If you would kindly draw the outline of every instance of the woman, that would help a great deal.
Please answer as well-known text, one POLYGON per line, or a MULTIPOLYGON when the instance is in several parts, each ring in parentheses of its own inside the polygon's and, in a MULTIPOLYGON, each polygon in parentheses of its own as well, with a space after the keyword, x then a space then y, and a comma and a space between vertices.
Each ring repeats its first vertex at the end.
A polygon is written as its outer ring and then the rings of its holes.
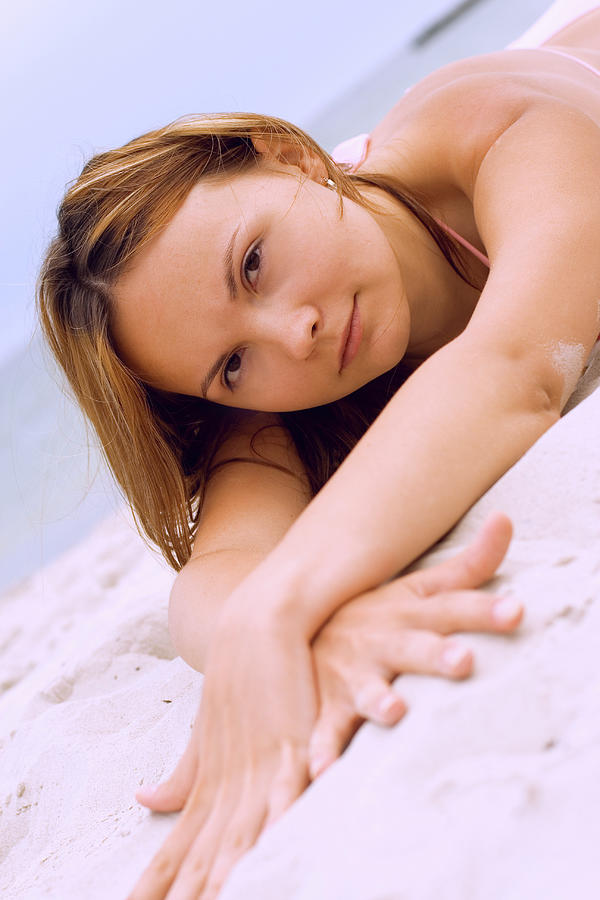
POLYGON ((510 50, 451 64, 414 87, 371 134, 349 174, 292 125, 254 116, 208 117, 180 122, 92 160, 66 195, 39 285, 40 316, 49 342, 100 438, 110 465, 145 531, 179 572, 171 595, 170 626, 176 648, 191 665, 205 672, 202 703, 188 748, 170 782, 138 798, 155 810, 186 809, 131 896, 137 898, 214 898, 234 862, 340 752, 362 718, 393 725, 405 710, 389 683, 400 670, 464 677, 472 665, 469 651, 445 635, 466 629, 509 631, 522 617, 519 605, 474 590, 493 575, 510 540, 510 522, 497 515, 460 557, 430 570, 390 580, 449 530, 475 500, 557 420, 599 333, 600 258, 596 249, 600 217, 600 12, 593 11, 565 28, 540 49, 510 50))

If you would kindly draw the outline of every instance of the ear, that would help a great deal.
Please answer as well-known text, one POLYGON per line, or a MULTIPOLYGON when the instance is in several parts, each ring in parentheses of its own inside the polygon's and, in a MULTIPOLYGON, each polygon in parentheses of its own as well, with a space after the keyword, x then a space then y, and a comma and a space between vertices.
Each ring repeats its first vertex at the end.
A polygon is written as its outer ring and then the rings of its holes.
POLYGON ((300 170, 305 176, 315 181, 322 181, 327 178, 327 170, 322 160, 306 148, 297 143, 275 135, 268 138, 251 137, 255 149, 262 162, 285 168, 294 167, 300 170))

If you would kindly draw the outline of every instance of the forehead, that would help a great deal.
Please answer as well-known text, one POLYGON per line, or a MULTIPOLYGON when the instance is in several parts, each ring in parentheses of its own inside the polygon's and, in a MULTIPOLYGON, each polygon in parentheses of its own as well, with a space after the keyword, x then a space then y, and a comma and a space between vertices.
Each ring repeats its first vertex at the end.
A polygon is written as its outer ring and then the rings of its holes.
MULTIPOLYGON (((187 363, 180 355, 186 351, 185 336, 190 334, 190 323, 222 308, 228 295, 224 275, 224 256, 234 231, 238 229, 242 236, 246 233, 248 221, 273 197, 270 178, 254 170, 228 180, 201 182, 192 189, 172 219, 138 254, 127 271, 118 279, 113 292, 111 329, 119 351, 125 362, 148 381, 168 389, 175 358, 181 375, 187 363)), ((218 319, 214 324, 211 317, 211 335, 218 342, 218 319)))
POLYGON ((171 287, 173 278, 177 278, 184 268, 187 277, 192 256, 207 273, 219 250, 225 247, 233 229, 243 222, 264 196, 265 192, 261 177, 245 175, 226 181, 209 181, 200 183, 193 188, 173 217, 159 233, 136 255, 132 264, 118 280, 117 293, 120 299, 130 302, 136 297, 160 294, 163 289, 171 287))

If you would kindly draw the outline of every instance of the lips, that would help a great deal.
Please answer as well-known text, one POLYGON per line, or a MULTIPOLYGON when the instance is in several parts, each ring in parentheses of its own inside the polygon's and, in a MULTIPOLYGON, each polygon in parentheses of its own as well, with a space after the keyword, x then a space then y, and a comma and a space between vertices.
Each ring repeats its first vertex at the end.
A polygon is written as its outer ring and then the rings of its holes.
POLYGON ((352 311, 342 337, 339 358, 340 362, 339 373, 350 364, 358 352, 362 338, 362 326, 358 304, 355 295, 352 311))

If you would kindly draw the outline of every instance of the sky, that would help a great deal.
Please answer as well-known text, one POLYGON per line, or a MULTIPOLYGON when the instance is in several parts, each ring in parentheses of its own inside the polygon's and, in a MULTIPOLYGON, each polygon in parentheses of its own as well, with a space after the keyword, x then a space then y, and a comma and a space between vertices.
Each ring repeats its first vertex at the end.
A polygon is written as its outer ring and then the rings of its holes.
POLYGON ((323 107, 371 73, 421 29, 458 4, 458 0, 420 0, 419 4, 386 0, 305 0, 300 4, 276 4, 269 0, 221 3, 186 0, 93 0, 20 0, 5 7, 0 35, 0 77, 3 125, 0 147, 0 308, 3 316, 0 332, 0 363, 23 345, 32 333, 34 282, 43 252, 55 229, 55 212, 67 182, 74 178, 92 153, 120 144, 141 133, 189 113, 240 110, 270 113, 305 126, 323 107))

